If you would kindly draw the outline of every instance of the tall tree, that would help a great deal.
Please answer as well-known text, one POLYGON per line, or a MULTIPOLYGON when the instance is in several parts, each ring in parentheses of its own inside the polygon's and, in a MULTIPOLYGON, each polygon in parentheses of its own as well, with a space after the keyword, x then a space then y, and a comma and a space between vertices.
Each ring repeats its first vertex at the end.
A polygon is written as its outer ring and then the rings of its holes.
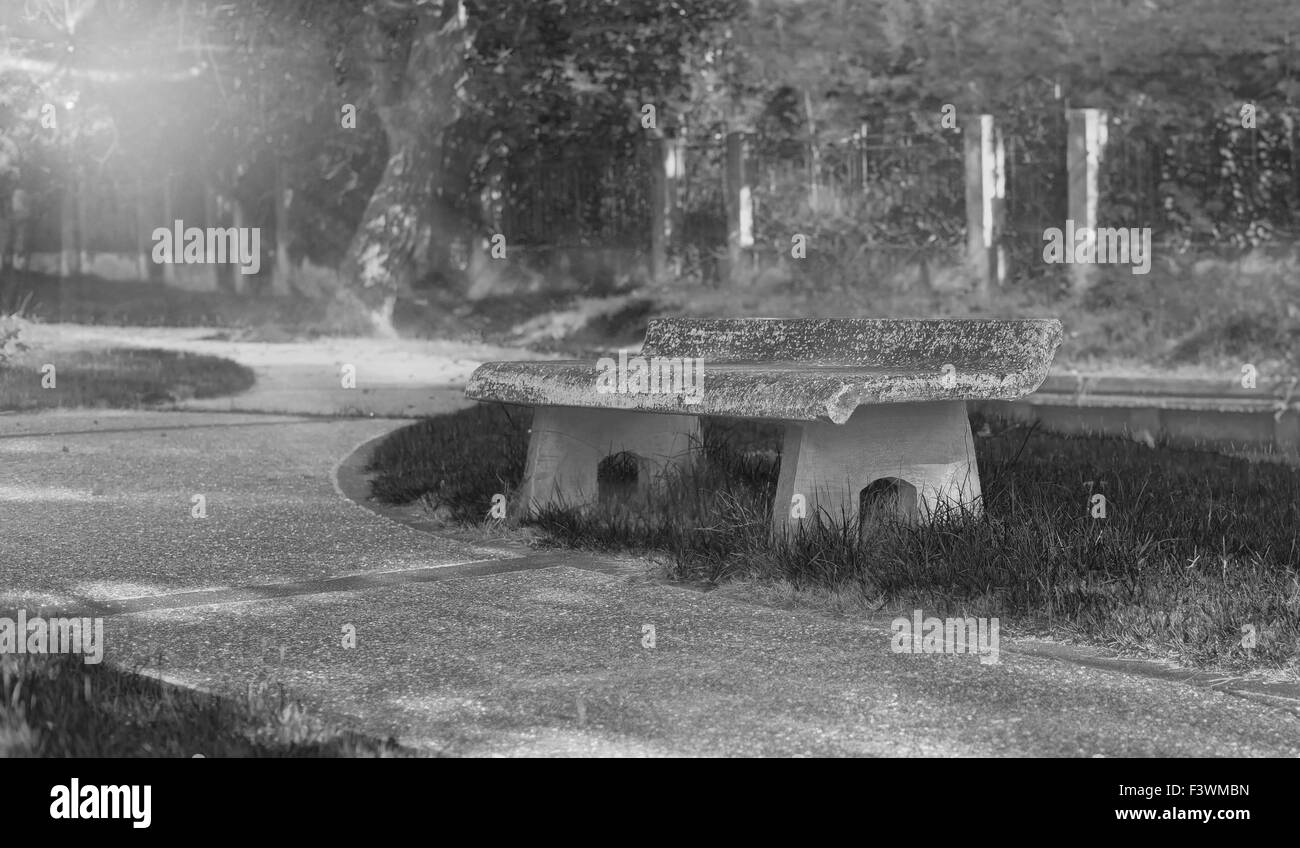
POLYGON ((397 296, 409 290, 415 282, 448 265, 452 215, 443 191, 448 177, 444 167, 448 136, 463 112, 466 58, 472 37, 462 0, 385 0, 366 4, 362 13, 343 25, 345 62, 354 62, 369 91, 371 105, 382 124, 387 141, 388 159, 344 258, 341 273, 379 333, 393 333, 393 311, 397 296))

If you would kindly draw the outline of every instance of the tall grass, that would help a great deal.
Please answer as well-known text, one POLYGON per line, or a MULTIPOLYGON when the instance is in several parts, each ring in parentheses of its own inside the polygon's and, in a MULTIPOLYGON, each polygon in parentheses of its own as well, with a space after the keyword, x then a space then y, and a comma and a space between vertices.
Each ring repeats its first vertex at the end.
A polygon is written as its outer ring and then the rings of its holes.
MULTIPOLYGON (((775 535, 768 529, 780 460, 777 428, 738 420, 704 419, 699 459, 689 474, 671 474, 652 497, 619 497, 618 462, 605 469, 605 496, 586 506, 548 506, 531 520, 555 544, 584 548, 655 551, 665 555, 667 577, 710 585, 741 579, 787 584, 796 591, 833 592, 865 609, 907 607, 947 614, 998 616, 1010 627, 1052 633, 1204 667, 1300 670, 1300 473, 1283 465, 1247 461, 1204 451, 1152 448, 1122 439, 1057 436, 1012 426, 975 441, 983 488, 983 512, 954 511, 922 526, 883 514, 816 516, 794 535, 775 535), (1093 518, 1090 508, 1095 493, 1106 497, 1106 518, 1093 518), (1256 643, 1248 649, 1242 642, 1244 625, 1253 626, 1256 643)), ((381 449, 374 457, 377 497, 409 501, 425 496, 456 505, 464 522, 479 522, 487 514, 491 493, 511 491, 521 478, 526 426, 503 412, 473 410, 421 423, 393 436, 401 451, 381 449)))
POLYGON ((394 744, 334 730, 314 718, 275 681, 264 677, 250 682, 243 698, 226 698, 179 687, 103 664, 87 666, 78 655, 31 656, 0 655, 0 757, 327 757, 390 756, 408 754, 394 744))
POLYGON ((220 357, 163 350, 126 348, 88 351, 69 351, 25 362, 16 357, 7 362, 0 360, 0 410, 29 410, 55 408, 132 408, 196 398, 220 397, 246 390, 255 384, 255 374, 246 366, 220 357), (52 376, 52 385, 47 386, 46 375, 52 376), (55 366, 52 373, 45 369, 46 364, 55 366))

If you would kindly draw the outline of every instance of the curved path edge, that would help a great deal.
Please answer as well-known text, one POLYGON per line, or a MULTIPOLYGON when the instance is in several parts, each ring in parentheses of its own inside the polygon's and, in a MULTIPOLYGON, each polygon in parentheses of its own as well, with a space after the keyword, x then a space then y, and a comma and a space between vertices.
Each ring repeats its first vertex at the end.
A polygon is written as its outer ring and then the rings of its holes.
MULTIPOLYGON (((385 519, 424 533, 439 535, 442 528, 438 523, 417 517, 411 508, 379 503, 370 497, 370 474, 366 471, 370 457, 377 446, 392 435, 390 431, 360 443, 337 463, 332 474, 332 484, 341 497, 385 519)), ((540 551, 521 545, 502 542, 495 544, 473 544, 473 548, 486 554, 483 560, 452 567, 458 569, 481 563, 510 564, 508 571, 564 565, 587 570, 609 573, 623 573, 626 568, 618 566, 622 558, 597 556, 587 552, 567 549, 540 551)))

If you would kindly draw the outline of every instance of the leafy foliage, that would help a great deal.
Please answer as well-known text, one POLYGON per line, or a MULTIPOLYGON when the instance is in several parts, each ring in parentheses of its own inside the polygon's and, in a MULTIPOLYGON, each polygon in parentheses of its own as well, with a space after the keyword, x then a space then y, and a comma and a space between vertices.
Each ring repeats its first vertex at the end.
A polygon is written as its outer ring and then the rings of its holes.
POLYGON ((0 314, 0 368, 6 367, 13 356, 27 350, 27 346, 20 340, 21 332, 21 325, 16 318, 0 314))
MULTIPOLYGON (((1135 188, 1118 172, 1112 199, 1117 215, 1144 215, 1184 240, 1248 245, 1274 238, 1290 226, 1291 210, 1279 211, 1294 178, 1283 125, 1300 91, 1293 34, 1300 12, 1290 0, 1104 0, 1024 4, 1015 0, 636 0, 466 0, 468 46, 455 95, 460 118, 439 145, 445 178, 440 197, 454 219, 481 233, 498 231, 507 202, 522 216, 571 223, 628 207, 629 186, 647 190, 638 163, 645 153, 642 107, 656 105, 658 129, 716 145, 727 130, 746 130, 761 140, 761 156, 798 169, 811 158, 831 172, 838 147, 866 127, 870 136, 953 133, 939 124, 943 106, 955 107, 959 127, 980 111, 997 113, 1008 133, 1047 151, 1050 140, 1037 130, 1067 106, 1101 106, 1122 117, 1116 139, 1151 149, 1153 179, 1135 188), (545 163, 576 159, 589 171, 588 200, 575 199, 537 176, 545 163), (1247 101, 1260 109, 1249 152, 1232 118, 1247 101), (1232 152, 1209 161, 1197 149, 1232 152), (1212 185, 1203 172, 1227 169, 1212 185)), ((156 196, 164 174, 186 175, 243 204, 253 225, 275 226, 270 191, 278 168, 294 190, 290 253, 323 264, 337 264, 392 153, 381 117, 418 90, 410 62, 423 21, 448 16, 455 3, 401 0, 362 4, 340 0, 251 0, 247 3, 104 0, 98 3, 33 0, 0 12, 0 124, 37 204, 52 210, 73 168, 85 179, 156 196), (60 132, 42 131, 39 118, 46 102, 59 108, 60 132), (343 104, 357 107, 356 130, 339 131, 343 104)), ((816 225, 845 239, 941 241, 952 236, 930 198, 914 193, 909 203, 878 203, 816 225)), ((810 214, 807 192, 796 181, 768 192, 773 223, 810 214)), ((688 232, 712 231, 721 206, 699 192, 688 232)), ((877 194, 906 190, 902 174, 878 179, 877 194)), ((722 174, 707 160, 698 182, 718 182, 722 174)), ((612 238, 606 230, 582 226, 594 239, 612 238)))

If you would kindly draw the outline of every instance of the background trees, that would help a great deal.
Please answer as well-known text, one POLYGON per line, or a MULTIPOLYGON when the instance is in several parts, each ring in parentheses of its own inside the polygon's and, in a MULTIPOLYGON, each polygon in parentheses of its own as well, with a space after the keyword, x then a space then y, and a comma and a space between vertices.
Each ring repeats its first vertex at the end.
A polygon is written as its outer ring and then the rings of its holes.
POLYGON ((49 231, 76 232, 97 216, 150 224, 174 215, 267 228, 271 285, 286 292, 300 260, 339 269, 335 291, 385 329, 396 298, 418 287, 461 288, 466 253, 497 225, 504 196, 550 162, 578 156, 594 169, 640 156, 647 131, 640 121, 643 105, 655 105, 658 130, 707 138, 734 129, 759 132, 777 153, 816 157, 826 140, 851 135, 864 125, 934 128, 946 103, 962 116, 989 110, 1025 127, 1068 104, 1108 107, 1157 132, 1208 135, 1249 102, 1267 118, 1289 114, 1300 91, 1295 40, 1300 11, 1289 0, 1035 0, 372 0, 256 0, 235 4, 206 0, 25 0, 0 10, 0 169, 27 186, 49 231), (111 184, 124 207, 115 212, 89 207, 90 188, 111 184), (41 124, 45 107, 54 107, 56 127, 41 124))

